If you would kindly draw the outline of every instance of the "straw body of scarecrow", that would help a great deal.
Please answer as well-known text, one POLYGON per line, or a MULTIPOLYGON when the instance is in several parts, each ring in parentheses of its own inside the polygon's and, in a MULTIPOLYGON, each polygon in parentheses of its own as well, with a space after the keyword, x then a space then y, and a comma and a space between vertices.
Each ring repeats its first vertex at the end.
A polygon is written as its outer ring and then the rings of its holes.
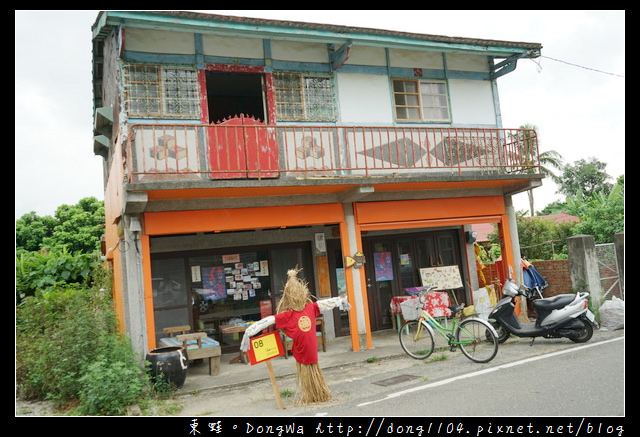
POLYGON ((245 332, 241 345, 242 352, 248 350, 249 338, 267 327, 275 324, 275 328, 284 330, 285 334, 293 340, 292 353, 297 365, 296 379, 297 387, 295 404, 307 404, 328 401, 331 397, 331 392, 318 365, 318 356, 315 323, 315 319, 323 312, 329 311, 337 307, 342 310, 349 310, 350 306, 345 296, 319 300, 315 302, 311 301, 310 294, 306 283, 297 277, 299 270, 292 269, 288 271, 288 279, 284 289, 282 297, 276 309, 276 315, 268 316, 251 325, 245 332))

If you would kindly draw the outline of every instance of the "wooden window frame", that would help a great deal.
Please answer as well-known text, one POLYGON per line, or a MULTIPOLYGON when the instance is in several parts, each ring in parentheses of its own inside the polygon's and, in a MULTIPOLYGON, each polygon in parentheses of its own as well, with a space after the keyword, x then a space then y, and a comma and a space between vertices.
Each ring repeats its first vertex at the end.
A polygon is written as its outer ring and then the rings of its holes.
POLYGON ((394 98, 394 115, 396 120, 402 122, 450 122, 451 120, 449 99, 447 87, 445 81, 437 80, 413 79, 392 79, 392 90, 394 98), (426 105, 425 96, 434 96, 443 99, 447 103, 444 106, 426 105), (431 110, 434 109, 446 110, 446 118, 429 117, 425 115, 426 110, 431 110), (429 93, 425 92, 428 85, 434 84, 443 85, 444 93, 429 93), (402 117, 399 113, 401 110, 417 112, 418 117, 402 117), (401 83, 415 85, 415 91, 411 90, 406 90, 404 86, 400 90, 398 86, 401 83), (415 102, 410 102, 412 96, 415 102))

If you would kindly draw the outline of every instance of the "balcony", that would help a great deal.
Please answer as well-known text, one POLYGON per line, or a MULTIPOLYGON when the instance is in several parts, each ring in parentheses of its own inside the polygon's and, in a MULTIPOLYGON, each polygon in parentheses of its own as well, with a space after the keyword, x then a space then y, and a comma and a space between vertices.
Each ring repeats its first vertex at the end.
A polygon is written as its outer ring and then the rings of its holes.
POLYGON ((136 124, 131 126, 127 140, 127 178, 130 183, 180 181, 199 181, 207 186, 222 186, 226 180, 247 179, 259 180, 268 185, 269 180, 291 178, 330 178, 337 181, 358 178, 413 177, 427 178, 440 175, 463 179, 481 175, 530 175, 540 173, 537 136, 533 130, 476 128, 284 125, 265 125, 255 120, 239 116, 218 124, 136 124))

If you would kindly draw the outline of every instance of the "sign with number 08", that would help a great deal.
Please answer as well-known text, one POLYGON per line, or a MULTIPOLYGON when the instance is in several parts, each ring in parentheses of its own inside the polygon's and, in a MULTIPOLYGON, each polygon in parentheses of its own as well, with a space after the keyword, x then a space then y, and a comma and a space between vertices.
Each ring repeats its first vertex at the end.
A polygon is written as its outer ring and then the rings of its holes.
POLYGON ((284 354, 284 348, 278 331, 275 331, 250 339, 250 347, 247 353, 251 364, 252 365, 280 356, 284 354))

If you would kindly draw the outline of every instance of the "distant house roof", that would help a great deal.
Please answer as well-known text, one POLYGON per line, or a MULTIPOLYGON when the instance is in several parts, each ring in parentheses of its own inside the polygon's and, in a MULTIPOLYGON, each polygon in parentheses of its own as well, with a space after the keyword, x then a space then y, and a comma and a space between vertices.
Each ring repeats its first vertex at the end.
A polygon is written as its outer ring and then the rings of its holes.
MULTIPOLYGON (((496 232, 494 223, 480 223, 478 224, 471 224, 472 230, 476 232, 476 240, 478 243, 489 242, 489 235, 496 232)), ((554 221, 556 224, 570 222, 579 222, 580 220, 578 217, 567 214, 564 210, 561 213, 541 216, 527 217, 525 218, 545 219, 554 221)))
POLYGON ((553 220, 557 224, 561 223, 570 222, 579 222, 580 220, 578 217, 567 214, 564 210, 561 213, 542 216, 527 217, 529 218, 553 220))
POLYGON ((495 227, 494 223, 480 223, 478 224, 472 224, 472 230, 476 232, 476 241, 479 243, 488 242, 489 240, 488 235, 495 232, 495 227))

